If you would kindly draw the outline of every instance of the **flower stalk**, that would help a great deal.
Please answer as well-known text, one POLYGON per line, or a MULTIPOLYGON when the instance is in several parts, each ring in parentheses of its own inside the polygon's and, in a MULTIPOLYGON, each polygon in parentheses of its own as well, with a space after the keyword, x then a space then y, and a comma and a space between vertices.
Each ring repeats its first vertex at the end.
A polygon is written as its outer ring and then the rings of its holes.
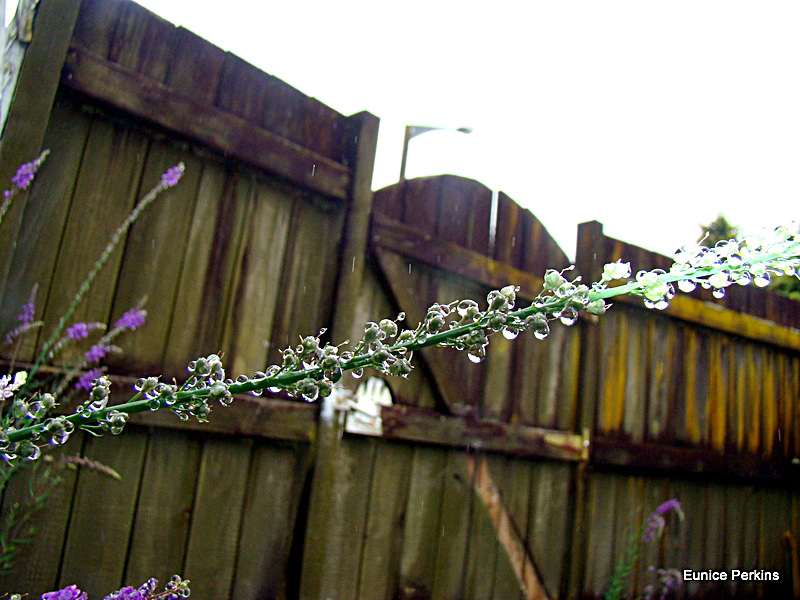
POLYGON ((351 351, 339 351, 339 347, 321 343, 319 335, 301 338, 299 346, 282 350, 283 364, 270 366, 266 371, 228 379, 217 354, 199 358, 188 365, 190 376, 181 387, 160 382, 154 377, 139 380, 135 387, 137 394, 126 403, 107 406, 110 384, 106 377, 95 378, 88 400, 75 413, 0 433, 0 450, 8 461, 16 460, 22 449, 44 436, 56 435, 56 443, 61 443, 75 427, 96 433, 121 431, 129 415, 166 407, 185 420, 191 416, 206 422, 212 400, 228 407, 234 394, 249 393, 260 396, 264 391, 283 392, 310 402, 328 395, 346 370, 358 378, 366 367, 386 374, 406 377, 412 369, 411 361, 414 350, 432 346, 450 347, 467 351, 472 362, 480 362, 485 356, 489 336, 501 331, 508 340, 529 329, 539 339, 546 338, 554 320, 568 326, 576 323, 580 310, 601 316, 609 307, 605 300, 624 294, 640 295, 648 308, 664 309, 675 294, 674 283, 685 292, 699 285, 714 290, 715 296, 734 283, 741 285, 769 283, 770 274, 795 275, 800 267, 800 242, 782 226, 764 237, 722 242, 713 248, 697 247, 680 249, 670 270, 639 271, 634 280, 615 287, 608 287, 614 281, 631 277, 630 264, 619 261, 606 265, 601 280, 589 286, 580 283, 580 276, 568 281, 563 272, 548 270, 544 276, 543 290, 528 307, 515 309, 517 288, 511 285, 488 293, 486 310, 480 310, 477 302, 467 299, 445 305, 435 304, 428 309, 425 319, 413 330, 400 328, 405 315, 366 324, 364 336, 351 351))

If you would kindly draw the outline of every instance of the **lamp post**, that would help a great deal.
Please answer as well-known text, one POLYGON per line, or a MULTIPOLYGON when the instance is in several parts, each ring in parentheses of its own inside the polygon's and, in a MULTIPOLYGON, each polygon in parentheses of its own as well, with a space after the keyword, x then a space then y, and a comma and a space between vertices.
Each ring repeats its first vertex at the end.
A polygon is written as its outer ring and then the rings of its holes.
POLYGON ((438 130, 448 130, 455 131, 467 134, 471 133, 472 129, 468 127, 461 127, 456 129, 452 129, 443 127, 408 125, 405 128, 405 133, 400 172, 399 183, 403 183, 405 180, 405 173, 409 143, 412 138, 427 132, 438 130))

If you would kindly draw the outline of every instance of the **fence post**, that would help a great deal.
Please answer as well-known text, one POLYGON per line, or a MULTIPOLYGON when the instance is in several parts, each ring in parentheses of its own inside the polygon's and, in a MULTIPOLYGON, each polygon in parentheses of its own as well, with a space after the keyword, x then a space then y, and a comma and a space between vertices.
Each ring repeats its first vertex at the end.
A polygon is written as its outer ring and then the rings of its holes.
MULTIPOLYGON (((343 471, 349 465, 364 459, 363 453, 353 449, 342 443, 343 422, 333 408, 332 398, 327 398, 318 424, 313 471, 300 578, 300 598, 336 598, 336 587, 342 554, 340 550, 342 538, 346 533, 343 528, 343 512, 348 509, 344 504, 348 489, 353 485, 353 477, 345 477, 343 471)), ((347 209, 332 327, 332 340, 343 340, 351 335, 355 311, 363 280, 372 203, 371 185, 379 122, 378 118, 365 111, 354 116, 355 160, 347 209)))
MULTIPOLYGON (((40 153, 70 42, 78 16, 81 0, 41 0, 34 23, 34 34, 21 66, 13 100, 9 110, 0 148, 0 187, 5 187, 19 165, 35 158, 40 153)), ((8 233, 0 235, 7 243, 0 247, 0 299, 3 295, 23 214, 23 208, 26 196, 21 196, 16 200, 19 204, 8 213, 1 227, 8 233)))

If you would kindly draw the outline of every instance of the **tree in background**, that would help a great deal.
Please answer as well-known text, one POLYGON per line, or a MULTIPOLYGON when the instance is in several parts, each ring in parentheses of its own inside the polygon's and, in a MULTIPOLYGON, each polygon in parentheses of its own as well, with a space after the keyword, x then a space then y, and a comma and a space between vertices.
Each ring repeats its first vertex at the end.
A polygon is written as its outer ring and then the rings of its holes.
POLYGON ((713 221, 707 225, 700 225, 702 231, 698 242, 703 244, 708 247, 712 247, 721 241, 737 238, 740 232, 738 227, 733 225, 721 214, 713 221))

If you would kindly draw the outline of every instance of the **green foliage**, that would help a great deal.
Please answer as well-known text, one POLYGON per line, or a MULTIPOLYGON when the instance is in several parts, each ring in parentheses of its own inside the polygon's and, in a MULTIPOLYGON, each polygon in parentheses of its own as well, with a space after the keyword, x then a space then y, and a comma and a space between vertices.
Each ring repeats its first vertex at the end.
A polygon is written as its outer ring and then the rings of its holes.
POLYGON ((715 246, 718 242, 736 238, 738 237, 740 232, 739 227, 733 225, 721 214, 713 221, 707 225, 700 225, 702 231, 698 241, 709 247, 715 246))

